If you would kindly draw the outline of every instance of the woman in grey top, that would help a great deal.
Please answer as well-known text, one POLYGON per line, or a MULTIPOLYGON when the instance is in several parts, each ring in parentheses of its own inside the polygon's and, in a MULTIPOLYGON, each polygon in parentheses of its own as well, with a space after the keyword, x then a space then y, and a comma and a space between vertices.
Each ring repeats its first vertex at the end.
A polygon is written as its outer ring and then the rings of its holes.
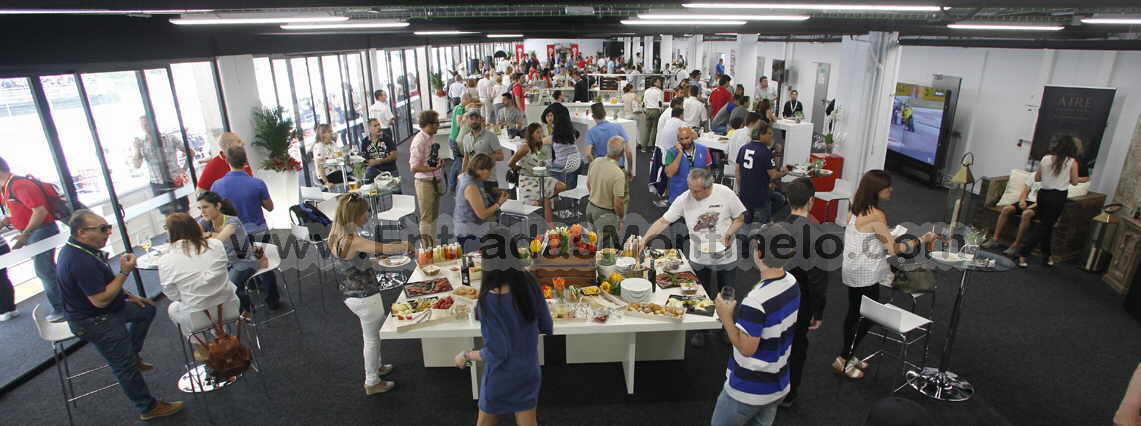
POLYGON ((464 252, 474 252, 479 246, 478 236, 486 232, 485 222, 496 214, 507 199, 507 192, 499 192, 498 201, 489 205, 488 201, 489 197, 487 192, 484 188, 484 182, 492 175, 495 163, 489 155, 482 153, 474 155, 469 161, 467 170, 464 175, 460 176, 457 185, 455 204, 453 216, 457 240, 463 248, 464 252))
MULTIPOLYGON (((248 317, 251 310, 251 302, 244 286, 247 280, 255 274, 259 268, 266 266, 266 258, 258 255, 252 245, 245 229, 232 204, 214 192, 204 192, 198 198, 198 206, 203 216, 197 221, 202 228, 205 237, 219 240, 223 243, 229 262, 229 278, 238 288, 237 292, 241 303, 241 312, 244 317, 248 317)), ((277 304, 279 299, 276 286, 266 286, 267 302, 271 307, 277 304)))
POLYGON ((366 395, 386 392, 396 385, 391 381, 382 381, 381 377, 391 373, 393 365, 381 363, 379 331, 387 314, 382 299, 373 261, 367 259, 368 255, 384 253, 400 253, 408 251, 408 244, 404 242, 389 244, 381 243, 357 236, 360 227, 367 222, 369 215, 368 203, 357 193, 348 193, 339 197, 336 215, 328 240, 334 267, 342 279, 338 286, 344 297, 346 306, 360 319, 362 329, 366 395))

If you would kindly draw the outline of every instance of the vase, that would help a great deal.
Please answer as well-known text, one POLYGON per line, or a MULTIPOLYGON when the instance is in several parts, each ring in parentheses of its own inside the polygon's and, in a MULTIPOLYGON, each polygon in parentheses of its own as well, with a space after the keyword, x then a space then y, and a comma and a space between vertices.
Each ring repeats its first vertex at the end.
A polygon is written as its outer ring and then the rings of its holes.
POLYGON ((256 174, 266 183, 268 191, 275 207, 272 212, 266 212, 267 225, 272 229, 289 229, 291 225, 289 214, 289 207, 299 204, 299 179, 300 171, 284 171, 258 170, 256 174))

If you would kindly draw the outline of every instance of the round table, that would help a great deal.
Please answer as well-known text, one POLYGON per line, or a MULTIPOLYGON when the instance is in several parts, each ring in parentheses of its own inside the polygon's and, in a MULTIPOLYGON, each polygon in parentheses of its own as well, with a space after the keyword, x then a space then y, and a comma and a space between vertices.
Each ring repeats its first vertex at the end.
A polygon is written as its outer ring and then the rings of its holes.
POLYGON ((918 371, 910 371, 906 374, 908 384, 919 392, 934 399, 951 402, 966 401, 972 397, 974 389, 970 383, 949 370, 950 358, 958 327, 965 294, 967 279, 970 272, 1004 272, 1014 268, 1014 262, 1004 256, 980 250, 975 256, 995 261, 993 265, 979 265, 969 261, 947 261, 933 257, 930 258, 938 264, 951 267, 962 272, 961 278, 939 367, 925 367, 918 371))

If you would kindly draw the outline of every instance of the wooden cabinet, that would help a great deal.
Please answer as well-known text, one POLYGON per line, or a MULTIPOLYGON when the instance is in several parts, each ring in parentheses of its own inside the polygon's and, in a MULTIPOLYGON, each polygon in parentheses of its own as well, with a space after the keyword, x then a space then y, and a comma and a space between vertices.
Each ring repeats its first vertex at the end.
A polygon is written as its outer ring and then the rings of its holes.
POLYGON ((1119 223, 1118 236, 1112 251, 1113 255, 1112 261, 1107 272, 1103 277, 1104 281, 1121 294, 1125 294, 1128 290, 1138 269, 1139 257, 1141 257, 1141 221, 1135 219, 1125 218, 1119 223))

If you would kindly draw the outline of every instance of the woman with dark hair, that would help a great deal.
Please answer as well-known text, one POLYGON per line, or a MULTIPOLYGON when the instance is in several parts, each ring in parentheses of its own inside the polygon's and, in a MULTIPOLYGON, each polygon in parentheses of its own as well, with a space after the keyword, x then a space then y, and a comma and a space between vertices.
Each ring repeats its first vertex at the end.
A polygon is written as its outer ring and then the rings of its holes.
POLYGON ((568 109, 560 103, 550 105, 543 115, 551 129, 550 137, 553 144, 554 157, 550 167, 555 173, 555 177, 564 183, 568 189, 574 189, 577 185, 577 175, 583 164, 583 155, 576 143, 578 132, 574 130, 568 109))
POLYGON ((168 215, 165 222, 170 242, 170 251, 159 259, 158 268, 162 291, 171 302, 168 308, 168 313, 172 321, 179 325, 185 334, 211 326, 210 318, 203 311, 216 315, 218 306, 222 307, 222 319, 229 320, 239 316, 239 300, 227 274, 228 259, 225 247, 221 241, 206 238, 199 226, 189 214, 179 212, 168 215))
POLYGON ((507 199, 507 194, 504 190, 499 192, 498 201, 489 204, 490 197, 484 184, 493 174, 495 162, 487 153, 479 153, 474 155, 468 163, 467 171, 459 177, 456 191, 453 218, 457 240, 463 248, 464 252, 472 252, 479 247, 479 236, 486 234, 486 222, 498 212, 507 199))
POLYGON ((1042 159, 1035 175, 1035 181, 1041 181, 1041 187, 1037 195, 1039 225, 1036 230, 1018 252, 1018 266, 1025 268, 1028 264, 1026 258, 1036 245, 1040 246, 1046 266, 1053 266, 1055 262, 1052 257, 1051 246, 1053 228, 1061 214, 1066 201, 1069 185, 1087 182, 1089 177, 1079 177, 1079 151, 1080 139, 1071 135, 1063 135, 1056 140, 1042 159))
POLYGON ((763 99, 757 103, 757 112, 761 115, 763 120, 770 124, 776 121, 777 118, 773 112, 772 107, 772 102, 768 99, 763 99))
POLYGON ((831 365, 835 373, 854 379, 863 378, 867 364, 854 355, 856 348, 869 329, 871 323, 866 321, 856 330, 862 296, 878 299, 880 285, 890 285, 892 278, 887 258, 898 253, 915 249, 919 244, 934 241, 936 234, 928 232, 917 240, 913 239, 897 243, 889 227, 885 212, 879 207, 879 202, 891 199, 892 189, 891 177, 882 170, 869 170, 861 179, 850 206, 850 215, 845 231, 842 270, 842 281, 848 289, 848 310, 844 321, 843 344, 840 354, 831 365))
MULTIPOLYGON (((251 303, 244 287, 247 280, 254 275, 259 268, 265 266, 266 260, 263 255, 260 259, 251 245, 249 236, 230 201, 224 199, 217 193, 208 191, 200 194, 197 200, 202 216, 198 222, 204 232, 204 237, 222 241, 229 263, 229 279, 238 289, 238 296, 241 302, 241 312, 245 317, 251 310, 251 303)), ((272 309, 280 302, 275 280, 269 283, 274 274, 266 274, 267 302, 272 309)))
MULTIPOLYGON (((473 361, 485 362, 485 368, 480 392, 478 425, 496 424, 498 415, 514 414, 516 425, 537 425, 537 406, 541 384, 541 371, 538 355, 539 333, 550 335, 554 332, 552 318, 534 277, 522 267, 515 255, 515 250, 502 250, 496 256, 484 256, 482 283, 476 309, 479 319, 484 348, 477 351, 465 351, 456 355, 454 360, 457 367, 463 368, 473 361)), ((492 233, 506 237, 511 233, 504 228, 498 228, 492 233)))
POLYGON ((518 197, 520 201, 529 205, 543 205, 545 221, 549 224, 553 224, 552 201, 553 197, 566 189, 566 185, 550 176, 535 176, 534 167, 548 167, 552 158, 548 140, 544 140, 543 133, 543 126, 538 123, 532 123, 525 128, 523 135, 525 143, 519 146, 514 155, 508 163, 508 167, 518 171, 519 175, 518 186, 518 197))

